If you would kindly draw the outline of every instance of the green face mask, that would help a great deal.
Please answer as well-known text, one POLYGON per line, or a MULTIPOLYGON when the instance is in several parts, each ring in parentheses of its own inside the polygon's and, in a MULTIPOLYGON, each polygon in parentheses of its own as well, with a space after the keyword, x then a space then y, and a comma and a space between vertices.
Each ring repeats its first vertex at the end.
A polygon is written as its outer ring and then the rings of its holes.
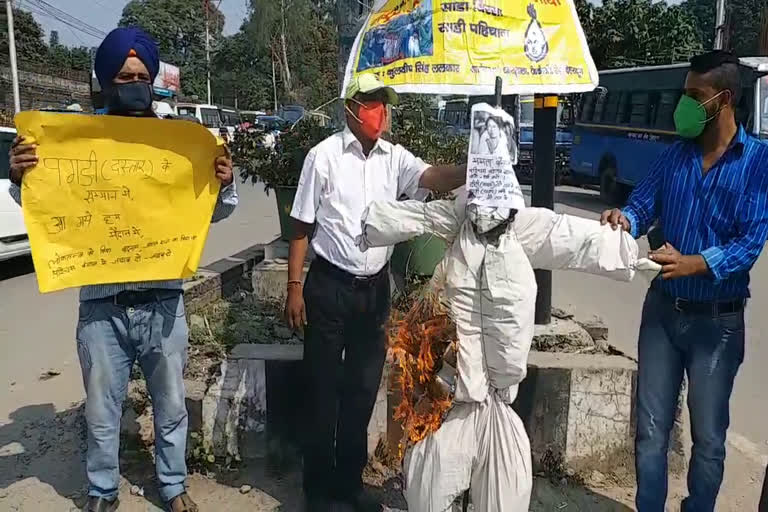
POLYGON ((682 137, 691 139, 700 136, 708 122, 717 117, 720 111, 708 118, 704 105, 721 95, 724 91, 717 94, 702 104, 690 96, 683 94, 681 97, 674 113, 674 121, 677 133, 682 137))

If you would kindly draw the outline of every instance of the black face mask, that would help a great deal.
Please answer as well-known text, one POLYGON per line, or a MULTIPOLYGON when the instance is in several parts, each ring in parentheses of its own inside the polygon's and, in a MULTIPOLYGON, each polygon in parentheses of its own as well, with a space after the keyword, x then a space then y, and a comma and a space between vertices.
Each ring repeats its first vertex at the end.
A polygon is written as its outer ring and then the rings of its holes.
POLYGON ((131 82, 118 84, 112 84, 108 92, 107 99, 107 109, 109 114, 137 116, 144 116, 152 113, 152 84, 140 81, 131 82))

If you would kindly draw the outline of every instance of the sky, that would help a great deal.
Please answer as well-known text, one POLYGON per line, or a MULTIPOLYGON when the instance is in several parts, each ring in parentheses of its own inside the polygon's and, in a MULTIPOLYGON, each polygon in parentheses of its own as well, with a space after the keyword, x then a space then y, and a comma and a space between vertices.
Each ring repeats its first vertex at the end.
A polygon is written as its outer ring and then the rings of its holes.
MULTIPOLYGON (((128 3, 128 0, 44 0, 49 4, 104 32, 108 32, 116 27, 124 6, 128 3)), ((81 32, 60 22, 33 12, 34 17, 45 29, 47 38, 51 30, 58 30, 60 43, 70 46, 98 46, 100 39, 81 32)), ((220 0, 220 9, 225 15, 225 23, 224 34, 229 35, 237 32, 246 16, 246 0, 220 0)), ((25 0, 15 0, 16 7, 30 11, 29 4, 25 5, 25 0)), ((200 0, 202 13, 202 0, 200 0)))

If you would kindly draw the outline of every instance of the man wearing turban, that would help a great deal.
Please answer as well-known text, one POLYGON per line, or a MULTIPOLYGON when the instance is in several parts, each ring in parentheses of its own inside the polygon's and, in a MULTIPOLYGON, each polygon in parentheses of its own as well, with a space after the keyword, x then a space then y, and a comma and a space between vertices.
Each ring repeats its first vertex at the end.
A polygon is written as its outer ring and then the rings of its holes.
MULTIPOLYGON (((152 401, 154 416, 156 472, 160 495, 170 512, 197 512, 198 508, 185 491, 187 471, 185 458, 188 424, 183 375, 187 355, 188 327, 186 322, 181 280, 84 286, 80 291, 79 317, 76 332, 77 346, 87 398, 85 408, 88 437, 86 462, 90 496, 83 510, 87 512, 112 512, 118 508, 118 489, 120 481, 118 450, 122 408, 133 363, 139 360, 152 401)), ((159 70, 158 46, 145 32, 136 28, 117 28, 107 35, 96 53, 94 66, 96 75, 103 89, 108 115, 155 117, 152 108, 152 84, 159 70)), ((231 161, 228 157, 219 157, 211 165, 222 186, 213 215, 213 222, 229 217, 238 202, 231 161)), ((11 151, 11 195, 21 203, 20 187, 25 172, 37 165, 36 146, 17 137, 11 151)))

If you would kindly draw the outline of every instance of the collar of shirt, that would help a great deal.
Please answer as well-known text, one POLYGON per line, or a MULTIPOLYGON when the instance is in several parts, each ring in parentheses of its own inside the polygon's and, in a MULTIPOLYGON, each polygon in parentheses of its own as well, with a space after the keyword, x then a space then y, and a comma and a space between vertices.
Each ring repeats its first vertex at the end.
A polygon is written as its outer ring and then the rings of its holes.
MULTIPOLYGON (((344 151, 349 151, 350 147, 353 147, 362 153, 362 145, 355 135, 351 131, 347 126, 342 133, 343 147, 344 151)), ((381 151, 387 153, 391 152, 392 144, 380 138, 376 142, 372 150, 373 151, 381 151)))
MULTIPOLYGON (((743 126, 739 124, 737 127, 737 131, 726 150, 721 158, 740 158, 744 153, 745 146, 749 143, 750 139, 746 131, 743 126)), ((698 159, 700 158, 702 153, 701 149, 695 141, 689 141, 689 150, 693 151, 698 159)))

